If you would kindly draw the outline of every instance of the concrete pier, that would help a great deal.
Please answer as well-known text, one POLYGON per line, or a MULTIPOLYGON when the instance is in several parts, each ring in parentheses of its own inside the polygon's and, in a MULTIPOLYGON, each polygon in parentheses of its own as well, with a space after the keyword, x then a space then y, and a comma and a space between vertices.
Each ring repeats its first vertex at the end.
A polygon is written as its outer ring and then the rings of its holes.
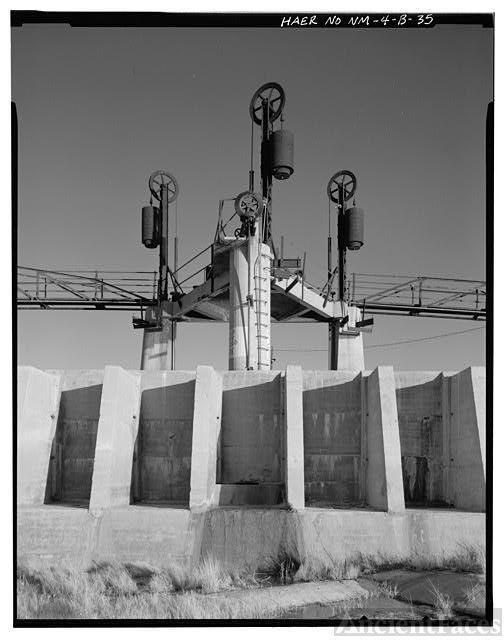
POLYGON ((94 460, 92 487, 90 501, 90 510, 101 510, 109 507, 130 505, 130 498, 133 452, 138 429, 140 407, 140 375, 129 373, 119 367, 111 366, 105 368, 94 460))
POLYGON ((42 505, 44 500, 51 448, 55 433, 60 402, 60 376, 47 373, 30 366, 18 367, 17 394, 17 494, 18 504, 42 505))
MULTIPOLYGON (((172 362, 174 359, 174 355, 173 351, 175 347, 177 323, 164 318, 162 320, 162 329, 159 331, 153 331, 144 329, 142 347, 141 364, 140 366, 142 370, 169 370, 173 369, 172 362)), ((151 317, 152 312, 150 308, 146 313, 147 319, 151 317)))
POLYGON ((268 246, 259 242, 258 233, 239 244, 234 245, 230 251, 229 336, 229 370, 271 370, 270 330, 270 286, 271 254, 268 246))

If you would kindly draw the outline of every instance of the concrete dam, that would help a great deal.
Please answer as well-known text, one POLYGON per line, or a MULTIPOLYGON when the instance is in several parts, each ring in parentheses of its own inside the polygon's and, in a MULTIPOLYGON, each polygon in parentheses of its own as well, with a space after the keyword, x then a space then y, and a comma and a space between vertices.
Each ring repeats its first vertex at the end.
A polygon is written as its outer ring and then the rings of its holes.
POLYGON ((306 371, 291 365, 284 371, 218 371, 202 365, 195 371, 126 370, 112 365, 102 370, 44 370, 23 366, 18 368, 17 463, 17 559, 32 562, 69 561, 83 566, 94 560, 138 561, 163 566, 177 561, 191 566, 210 554, 226 565, 260 567, 286 549, 296 549, 301 556, 344 558, 360 553, 404 556, 417 553, 427 558, 455 552, 462 545, 485 545, 485 368, 471 367, 459 372, 397 371, 386 365, 371 371, 306 371))

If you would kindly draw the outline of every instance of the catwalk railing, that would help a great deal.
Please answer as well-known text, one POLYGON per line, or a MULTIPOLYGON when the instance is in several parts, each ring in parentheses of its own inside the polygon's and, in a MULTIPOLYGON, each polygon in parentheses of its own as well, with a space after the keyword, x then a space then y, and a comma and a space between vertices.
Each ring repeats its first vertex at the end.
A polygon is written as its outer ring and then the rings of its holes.
MULTIPOLYGON (((60 271, 39 269, 19 266, 17 270, 17 305, 19 309, 37 308, 41 309, 122 310, 141 309, 157 305, 158 272, 150 272, 82 270, 78 271, 60 271)), ((410 277, 406 276, 367 274, 351 274, 347 281, 346 290, 348 302, 361 308, 364 315, 369 314, 403 315, 429 317, 449 317, 461 319, 486 320, 486 282, 481 280, 423 276, 410 277)), ((323 297, 328 297, 327 291, 308 283, 301 273, 297 277, 309 288, 323 297)), ((335 299, 332 291, 330 298, 335 299)), ((206 277, 201 273, 202 281, 206 277)))

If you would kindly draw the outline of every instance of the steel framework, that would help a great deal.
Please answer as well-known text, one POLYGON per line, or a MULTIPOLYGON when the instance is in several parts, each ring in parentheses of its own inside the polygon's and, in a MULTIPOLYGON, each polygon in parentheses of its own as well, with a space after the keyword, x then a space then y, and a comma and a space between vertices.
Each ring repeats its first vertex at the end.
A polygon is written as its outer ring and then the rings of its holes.
MULTIPOLYGON (((17 270, 17 305, 19 309, 141 310, 158 305, 158 272, 100 271, 96 270, 74 271, 53 271, 19 266, 17 270)), ((354 274, 347 279, 348 299, 350 303, 362 309, 363 315, 370 314, 403 315, 429 317, 444 317, 460 319, 486 320, 486 281, 454 278, 419 276, 413 277, 392 275, 354 274)), ((309 284, 309 289, 327 299, 328 293, 309 284)), ((186 291, 181 287, 181 296, 189 292, 194 286, 188 286, 186 291)), ((300 273, 296 281, 303 283, 304 279, 300 273)))

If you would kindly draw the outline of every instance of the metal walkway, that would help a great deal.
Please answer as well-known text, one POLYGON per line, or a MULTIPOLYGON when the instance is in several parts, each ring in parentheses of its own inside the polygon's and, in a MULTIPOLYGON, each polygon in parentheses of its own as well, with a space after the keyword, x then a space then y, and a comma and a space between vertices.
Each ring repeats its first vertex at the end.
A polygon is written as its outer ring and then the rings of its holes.
MULTIPOLYGON (((53 271, 19 266, 17 270, 17 309, 142 310, 157 306, 158 272, 100 271, 53 271)), ((347 281, 348 302, 362 309, 364 315, 381 314, 480 320, 486 320, 486 281, 439 277, 362 274, 352 274, 347 281)), ((324 322, 338 314, 340 304, 333 293, 308 283, 301 272, 290 274, 285 272, 280 276, 272 270, 272 319, 281 322, 324 322)), ((204 276, 200 268, 202 283, 182 286, 176 300, 164 304, 166 311, 178 320, 209 321, 226 321, 229 290, 229 279, 225 270, 214 277, 210 268, 204 276)))

